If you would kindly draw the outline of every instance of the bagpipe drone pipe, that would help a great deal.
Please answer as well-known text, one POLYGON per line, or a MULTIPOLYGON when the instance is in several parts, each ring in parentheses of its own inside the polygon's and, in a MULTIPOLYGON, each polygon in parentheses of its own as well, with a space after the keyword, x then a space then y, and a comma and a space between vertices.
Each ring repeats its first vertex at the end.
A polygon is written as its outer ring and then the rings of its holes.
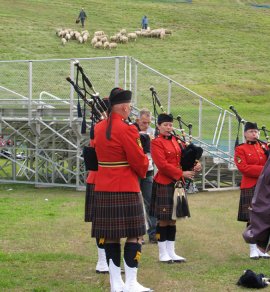
MULTIPOLYGON (((183 171, 190 170, 192 170, 201 157, 203 153, 203 149, 193 143, 192 142, 192 124, 190 123, 188 124, 184 122, 181 118, 182 117, 178 115, 176 119, 178 121, 181 134, 181 136, 176 134, 174 130, 171 134, 173 137, 174 135, 177 140, 180 146, 182 154, 181 159, 181 166, 183 171), (184 129, 183 130, 183 126, 184 124, 187 128, 188 126, 189 136, 189 141, 187 141, 186 137, 186 133, 184 129)), ((152 93, 153 109, 155 118, 156 136, 157 134, 157 127, 156 122, 158 114, 157 104, 160 109, 162 113, 164 113, 164 109, 156 92, 153 86, 152 87, 151 85, 150 90, 152 93)))
POLYGON ((187 124, 181 119, 181 116, 177 116, 177 122, 178 120, 180 130, 182 134, 182 137, 183 143, 179 144, 181 148, 182 152, 181 162, 182 170, 184 171, 188 170, 192 170, 201 157, 203 153, 203 148, 194 144, 192 141, 192 125, 191 123, 187 124), (183 130, 183 125, 187 126, 189 131, 188 135, 189 137, 189 141, 186 140, 186 133, 184 129, 183 130))
MULTIPOLYGON (((81 133, 84 134, 86 133, 86 104, 90 109, 91 114, 90 118, 91 122, 90 133, 90 138, 93 139, 94 137, 94 127, 96 123, 108 117, 106 112, 108 107, 105 100, 103 100, 99 97, 99 93, 96 92, 91 82, 80 65, 78 61, 74 61, 74 66, 77 68, 76 73, 76 79, 75 83, 70 77, 65 78, 73 87, 78 96, 78 100, 77 107, 78 117, 83 118, 82 123, 81 133), (80 98, 84 103, 84 108, 82 112, 80 102, 80 98), (82 86, 79 85, 79 76, 81 76, 81 80, 82 86)), ((94 171, 98 169, 98 163, 96 153, 94 148, 90 146, 84 146, 83 151, 83 156, 86 170, 94 170, 94 171)))
POLYGON ((76 78, 75 83, 69 76, 65 79, 72 85, 74 89, 77 94, 78 98, 77 108, 78 116, 83 118, 82 127, 81 131, 83 135, 86 131, 86 124, 85 115, 86 111, 85 107, 86 105, 90 107, 91 115, 90 120, 91 118, 91 125, 96 123, 101 120, 107 117, 106 111, 108 106, 106 105, 105 101, 101 99, 98 92, 96 92, 90 80, 77 60, 72 64, 77 68, 76 73, 76 78), (80 104, 80 98, 84 103, 84 108, 83 113, 80 104), (79 85, 79 75, 81 80, 82 85, 79 85))
MULTIPOLYGON (((260 139, 257 138, 258 143, 261 144, 262 148, 264 151, 267 157, 269 156, 270 150, 269 134, 269 130, 266 129, 266 126, 263 125, 261 128, 258 128, 259 131, 263 131, 266 141, 264 141, 260 139)), ((234 106, 231 105, 229 108, 235 115, 236 118, 238 122, 237 137, 236 135, 235 146, 236 148, 239 144, 239 136, 240 128, 241 124, 245 125, 247 122, 246 120, 242 118, 234 107, 234 106)))

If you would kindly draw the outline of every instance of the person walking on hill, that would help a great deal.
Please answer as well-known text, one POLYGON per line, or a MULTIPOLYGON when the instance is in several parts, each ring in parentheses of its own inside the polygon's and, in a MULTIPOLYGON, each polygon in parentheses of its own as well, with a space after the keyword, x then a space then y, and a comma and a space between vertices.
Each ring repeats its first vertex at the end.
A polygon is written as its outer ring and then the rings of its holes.
POLYGON ((79 14, 78 19, 80 20, 82 27, 84 27, 84 23, 86 18, 87 18, 87 16, 83 8, 81 8, 81 10, 79 14))
POLYGON ((147 16, 144 16, 142 19, 141 23, 142 29, 145 29, 145 31, 148 27, 148 20, 147 16))

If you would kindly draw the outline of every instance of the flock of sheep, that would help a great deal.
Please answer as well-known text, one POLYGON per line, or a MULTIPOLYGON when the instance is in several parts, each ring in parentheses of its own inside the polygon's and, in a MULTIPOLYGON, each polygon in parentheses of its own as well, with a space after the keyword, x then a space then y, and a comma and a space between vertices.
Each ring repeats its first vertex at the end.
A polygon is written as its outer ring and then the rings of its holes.
POLYGON ((87 42, 90 35, 88 31, 87 30, 81 31, 83 32, 74 31, 71 29, 57 29, 56 32, 56 34, 61 40, 62 45, 66 45, 67 42, 71 40, 77 40, 80 44, 85 43, 87 42))
MULTIPOLYGON (((162 28, 151 30, 149 26, 147 30, 143 29, 128 33, 126 29, 122 29, 114 35, 110 36, 106 35, 103 31, 96 31, 93 36, 91 40, 91 45, 95 48, 112 49, 117 48, 118 44, 126 44, 131 41, 136 41, 138 37, 153 37, 157 38, 164 39, 166 35, 171 35, 173 31, 166 29, 162 28)), ((67 42, 71 40, 75 40, 80 44, 88 42, 90 34, 87 30, 83 30, 82 32, 74 31, 71 29, 57 29, 56 34, 61 40, 62 45, 66 45, 67 42)))

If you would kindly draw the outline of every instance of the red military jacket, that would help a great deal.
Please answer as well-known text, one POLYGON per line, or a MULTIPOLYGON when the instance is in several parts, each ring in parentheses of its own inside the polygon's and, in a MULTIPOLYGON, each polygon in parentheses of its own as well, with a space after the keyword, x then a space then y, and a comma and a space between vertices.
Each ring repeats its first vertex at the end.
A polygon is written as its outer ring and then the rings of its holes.
MULTIPOLYGON (((94 171, 90 170, 92 171, 89 171, 86 181, 88 184, 95 184, 95 180, 96 174, 98 172, 94 171)), ((89 146, 95 147, 93 145, 94 141, 92 140, 90 140, 89 146)))
POLYGON ((267 159, 264 150, 259 142, 248 142, 239 145, 235 149, 234 161, 239 171, 241 172, 242 176, 241 184, 240 188, 242 189, 247 188, 251 188, 256 185, 259 176, 262 171, 267 159))
POLYGON ((168 138, 162 135, 158 135, 151 143, 151 154, 154 162, 158 169, 158 171, 154 177, 154 179, 157 183, 164 184, 169 184, 180 179, 184 175, 180 165, 181 155, 181 149, 175 137, 170 137, 168 138))
POLYGON ((95 180, 95 191, 122 192, 140 192, 138 177, 143 178, 145 177, 148 167, 148 158, 144 153, 142 148, 138 131, 135 126, 126 122, 122 116, 116 113, 112 113, 111 116, 112 121, 111 138, 109 141, 106 137, 106 131, 108 120, 103 120, 95 126, 94 137, 94 143, 99 164, 95 180))

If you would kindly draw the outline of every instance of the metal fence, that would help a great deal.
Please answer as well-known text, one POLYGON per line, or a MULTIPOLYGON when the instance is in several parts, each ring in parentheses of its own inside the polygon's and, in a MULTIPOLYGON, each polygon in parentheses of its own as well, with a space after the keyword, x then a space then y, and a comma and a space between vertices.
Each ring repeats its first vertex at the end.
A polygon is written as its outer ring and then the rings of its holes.
MULTIPOLYGON (((9 149, 12 154, 11 158, 3 156, 0 160, 0 181, 30 181, 36 184, 45 184, 74 186, 78 188, 84 185, 85 174, 81 154, 81 148, 88 143, 89 133, 83 136, 80 132, 81 119, 77 115, 77 98, 71 85, 66 81, 66 77, 76 78, 74 59, 56 59, 54 60, 0 61, 0 133, 5 141, 10 139, 14 142, 11 146, 4 145, 0 146, 0 150, 9 149), (22 150, 28 153, 26 161, 18 161, 15 156, 22 150), (36 174, 28 177, 27 172, 36 174), (73 143, 69 142, 72 136, 73 143), (62 149, 67 149, 67 153, 62 149)), ((237 122, 232 113, 221 108, 189 89, 136 59, 125 56, 101 58, 77 58, 96 90, 103 97, 108 96, 111 89, 116 86, 132 90, 134 109, 146 108, 153 109, 153 102, 150 87, 154 87, 165 110, 176 116, 180 115, 182 120, 193 125, 193 132, 194 142, 200 144, 205 150, 206 155, 215 156, 232 167, 234 163, 232 159, 237 128, 237 122)), ((87 113, 87 122, 90 123, 89 118, 87 113)))

